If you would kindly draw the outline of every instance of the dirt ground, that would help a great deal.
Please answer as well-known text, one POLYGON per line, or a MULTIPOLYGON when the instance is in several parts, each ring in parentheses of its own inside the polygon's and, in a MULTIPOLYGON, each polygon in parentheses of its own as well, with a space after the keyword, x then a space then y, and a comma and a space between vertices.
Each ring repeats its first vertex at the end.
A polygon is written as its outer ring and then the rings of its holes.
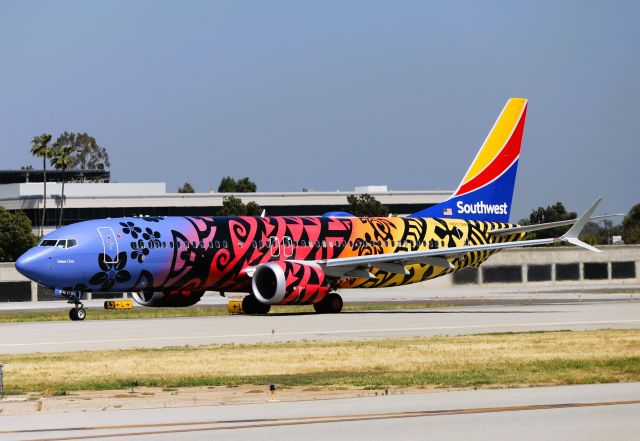
MULTIPOLYGON (((214 405, 268 402, 272 399, 268 386, 244 385, 236 387, 218 386, 213 387, 157 388, 137 387, 133 390, 85 391, 73 391, 64 396, 44 397, 33 395, 7 396, 0 403, 0 416, 44 412, 102 411, 125 409, 174 407, 205 405, 214 405)), ((301 386, 275 391, 275 401, 290 401, 340 398, 409 393, 411 389, 393 390, 367 390, 352 388, 322 388, 301 386)))

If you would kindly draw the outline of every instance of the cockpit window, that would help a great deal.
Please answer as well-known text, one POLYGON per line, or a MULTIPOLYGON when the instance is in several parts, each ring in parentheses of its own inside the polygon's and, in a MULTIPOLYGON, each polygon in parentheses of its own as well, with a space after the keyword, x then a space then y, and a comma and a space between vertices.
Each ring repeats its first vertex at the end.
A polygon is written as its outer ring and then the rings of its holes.
POLYGON ((73 239, 67 239, 57 240, 47 239, 49 240, 45 240, 41 241, 40 246, 47 247, 56 246, 54 247, 61 248, 69 248, 73 247, 77 245, 77 240, 73 239))

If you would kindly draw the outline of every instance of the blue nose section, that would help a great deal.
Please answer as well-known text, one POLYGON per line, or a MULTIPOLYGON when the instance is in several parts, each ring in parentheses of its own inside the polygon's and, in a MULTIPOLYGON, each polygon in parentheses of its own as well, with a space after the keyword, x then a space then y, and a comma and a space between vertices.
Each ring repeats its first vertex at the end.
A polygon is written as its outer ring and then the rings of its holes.
POLYGON ((39 252, 35 249, 31 249, 26 252, 21 256, 17 260, 15 264, 17 270, 23 275, 31 280, 38 281, 42 273, 42 264, 41 259, 38 258, 39 252))

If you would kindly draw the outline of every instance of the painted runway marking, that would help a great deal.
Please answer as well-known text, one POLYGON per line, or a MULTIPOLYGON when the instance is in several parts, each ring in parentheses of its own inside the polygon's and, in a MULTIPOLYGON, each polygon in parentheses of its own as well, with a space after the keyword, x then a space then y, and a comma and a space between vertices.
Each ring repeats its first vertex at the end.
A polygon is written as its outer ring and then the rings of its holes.
MULTIPOLYGON (((400 332, 423 331, 444 331, 448 330, 481 329, 541 327, 558 326, 614 325, 640 323, 640 319, 633 320, 615 320, 593 321, 559 322, 521 323, 495 324, 485 324, 450 326, 428 327, 387 328, 328 330, 284 332, 278 332, 276 336, 295 336, 332 334, 330 335, 351 334, 400 332)), ((82 343, 86 344, 101 343, 151 342, 156 341, 203 340, 210 340, 230 338, 273 337, 271 332, 266 333, 242 334, 207 335, 197 336, 180 336, 136 338, 108 339, 84 340, 72 340, 22 343, 1 343, 0 347, 22 347, 44 345, 65 345, 82 343)))
POLYGON ((173 423, 142 424, 60 428, 10 431, 0 432, 0 434, 18 434, 44 432, 85 431, 147 429, 176 427, 174 429, 119 432, 113 432, 104 434, 90 434, 45 438, 30 439, 24 441, 64 441, 92 439, 156 435, 212 431, 277 427, 303 425, 395 419, 441 416, 475 414, 526 411, 611 406, 632 405, 640 405, 640 400, 621 401, 569 403, 494 407, 487 407, 435 410, 415 411, 384 413, 372 413, 345 415, 321 416, 315 416, 292 418, 257 419, 243 420, 220 420, 173 423), (188 427, 190 426, 210 426, 208 427, 188 427))

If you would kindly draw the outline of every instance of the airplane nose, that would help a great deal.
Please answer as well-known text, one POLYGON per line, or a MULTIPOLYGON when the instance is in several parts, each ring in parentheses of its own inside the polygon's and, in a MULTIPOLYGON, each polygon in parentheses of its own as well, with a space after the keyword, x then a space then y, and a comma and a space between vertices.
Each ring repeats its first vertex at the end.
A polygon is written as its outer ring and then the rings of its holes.
POLYGON ((37 263, 37 259, 34 253, 30 250, 19 257, 15 263, 15 266, 19 273, 32 280, 35 279, 36 273, 37 263))

